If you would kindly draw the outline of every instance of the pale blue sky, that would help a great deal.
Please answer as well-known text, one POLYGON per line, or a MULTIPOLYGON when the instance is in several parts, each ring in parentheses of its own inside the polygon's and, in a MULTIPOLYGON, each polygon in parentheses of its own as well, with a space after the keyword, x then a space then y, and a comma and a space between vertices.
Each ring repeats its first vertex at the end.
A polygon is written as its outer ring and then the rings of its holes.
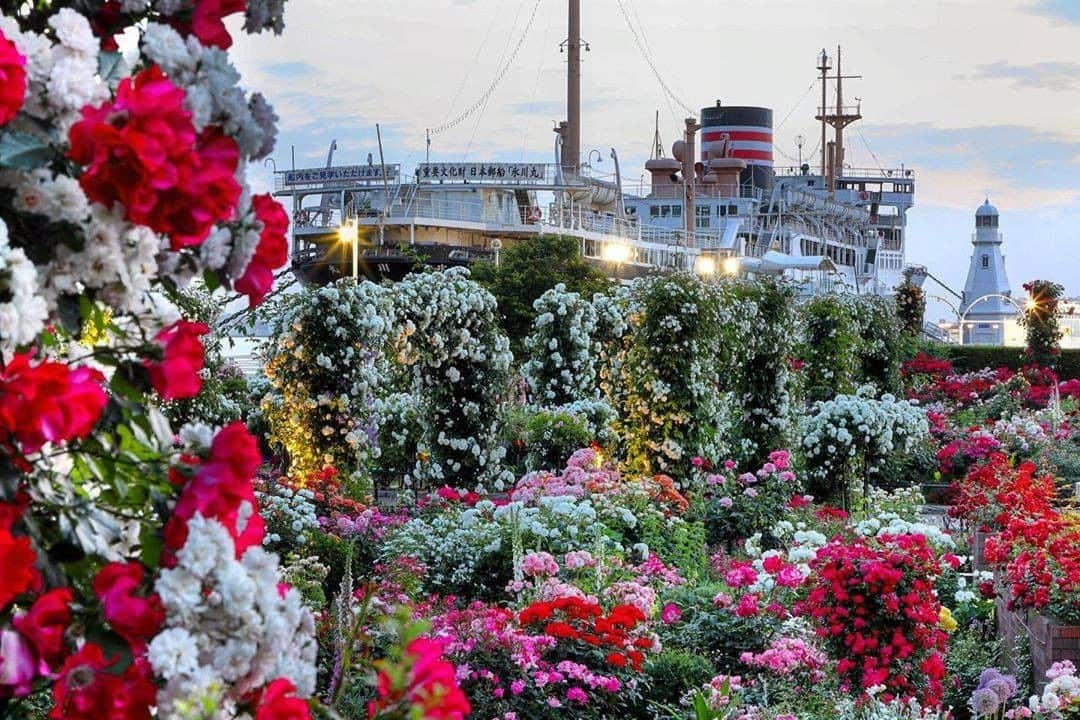
MULTIPOLYGON (((621 0, 660 73, 679 101, 667 97, 645 62, 616 0, 584 0, 583 36, 590 44, 583 75, 583 148, 618 148, 625 179, 638 179, 650 148, 655 111, 660 109, 661 135, 669 147, 686 113, 677 101, 697 110, 720 98, 726 103, 773 107, 777 163, 796 154, 795 136, 806 136, 805 154, 817 145, 815 58, 822 47, 844 46, 844 72, 864 76, 846 84, 846 98, 861 97, 864 120, 849 131, 848 162, 864 167, 905 165, 917 171, 917 205, 909 214, 908 260, 922 264, 960 290, 966 272, 974 212, 987 192, 1001 212, 1009 277, 1017 294, 1022 283, 1038 275, 1064 283, 1071 294, 1080 295, 1080 181, 1080 0, 703 0, 621 0)), ((289 0, 283 37, 237 38, 234 56, 248 83, 268 95, 283 118, 275 162, 283 169, 295 144, 297 166, 321 165, 331 138, 339 140, 338 163, 361 162, 375 152, 374 123, 381 122, 387 160, 409 166, 424 158, 424 130, 456 116, 484 93, 522 32, 536 0, 289 0)), ((432 160, 501 159, 551 160, 552 123, 564 116, 564 65, 557 44, 565 38, 566 0, 543 0, 517 59, 481 112, 434 139, 432 160)), ((270 173, 260 171, 257 182, 268 183, 270 173)))

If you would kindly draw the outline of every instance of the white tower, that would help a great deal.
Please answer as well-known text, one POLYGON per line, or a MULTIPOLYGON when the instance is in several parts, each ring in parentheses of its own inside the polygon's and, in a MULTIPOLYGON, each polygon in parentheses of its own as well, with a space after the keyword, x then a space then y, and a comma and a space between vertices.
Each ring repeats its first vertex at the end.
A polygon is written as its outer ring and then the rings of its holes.
POLYGON ((1011 291, 1005 268, 1005 259, 1001 252, 1002 236, 999 230, 999 215, 997 209, 986 200, 975 212, 975 232, 973 236, 973 250, 961 305, 963 342, 969 344, 1004 345, 1005 321, 1017 314, 1014 304, 1001 296, 1011 297, 1011 291))

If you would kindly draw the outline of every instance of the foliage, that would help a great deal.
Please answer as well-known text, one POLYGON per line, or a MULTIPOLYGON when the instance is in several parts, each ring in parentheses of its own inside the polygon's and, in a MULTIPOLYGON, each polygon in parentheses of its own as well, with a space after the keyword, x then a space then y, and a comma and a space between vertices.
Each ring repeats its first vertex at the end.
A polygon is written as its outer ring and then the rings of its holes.
POLYGON ((562 284, 570 291, 588 299, 595 293, 605 291, 612 282, 581 258, 577 239, 567 236, 544 235, 519 242, 501 252, 498 265, 479 264, 473 268, 473 279, 491 293, 496 299, 503 333, 510 339, 510 347, 515 357, 525 357, 524 342, 538 313, 533 306, 543 293, 562 284))
POLYGON ((240 367, 224 357, 223 346, 231 340, 223 336, 219 324, 222 312, 220 301, 205 286, 193 284, 173 296, 185 317, 206 324, 211 331, 202 338, 205 355, 202 388, 195 397, 163 403, 162 409, 175 428, 193 422, 199 422, 212 426, 221 426, 236 420, 247 420, 254 410, 250 397, 248 384, 240 367))
POLYGON ((812 402, 830 400, 836 395, 850 394, 855 390, 858 365, 859 328, 850 310, 850 302, 843 296, 831 294, 818 296, 803 304, 800 309, 802 336, 799 348, 799 357, 804 363, 802 371, 805 377, 805 388, 807 400, 812 402))
POLYGON ((1057 367, 1060 351, 1060 341, 1063 336, 1058 317, 1058 304, 1064 293, 1064 287, 1060 284, 1045 280, 1035 280, 1023 285, 1031 299, 1020 318, 1020 324, 1026 328, 1026 346, 1025 355, 1029 363, 1053 369, 1057 367))
POLYGON ((274 391, 263 400, 263 411, 270 425, 270 442, 288 452, 290 472, 299 477, 329 465, 347 472, 361 471, 368 459, 379 455, 375 437, 374 399, 388 373, 382 349, 389 331, 389 301, 385 291, 374 284, 343 279, 335 284, 281 297, 270 316, 273 321, 272 334, 264 347, 265 371, 274 391))
POLYGON ((636 280, 630 290, 628 335, 617 369, 617 393, 609 399, 620 415, 615 429, 623 439, 630 467, 646 474, 656 471, 687 473, 691 456, 711 454, 717 439, 721 399, 717 384, 718 339, 722 319, 718 296, 698 278, 685 274, 672 274, 636 280))
POLYGON ((759 466, 765 462, 767 454, 776 448, 787 447, 793 426, 791 363, 795 345, 793 290, 788 284, 768 278, 760 278, 753 282, 735 284, 730 292, 737 304, 731 314, 743 317, 744 325, 730 321, 724 324, 724 345, 732 349, 725 370, 727 387, 733 395, 733 404, 738 410, 734 432, 740 438, 739 461, 748 466, 759 466))
POLYGON ((468 269, 452 268, 445 271, 409 275, 395 287, 393 296, 395 329, 392 345, 396 361, 409 371, 410 391, 417 399, 419 435, 418 451, 412 477, 419 488, 452 482, 462 486, 482 486, 488 483, 500 490, 504 481, 501 465, 506 450, 498 444, 500 399, 506 392, 512 358, 507 340, 496 323, 496 298, 470 279, 468 269))
POLYGON ((860 341, 857 347, 858 367, 857 375, 859 384, 871 384, 881 392, 894 393, 900 391, 900 363, 903 350, 903 336, 895 304, 884 297, 868 295, 857 297, 852 303, 852 308, 859 330, 860 341))
POLYGON ((644 669, 649 680, 648 701, 659 705, 678 706, 685 695, 706 683, 714 676, 715 670, 708 658, 693 652, 677 649, 667 649, 648 661, 644 669))
POLYGON ((896 314, 899 320, 901 332, 911 338, 917 338, 922 333, 927 301, 926 294, 921 287, 912 282, 911 273, 905 273, 904 281, 896 288, 895 297, 896 314))

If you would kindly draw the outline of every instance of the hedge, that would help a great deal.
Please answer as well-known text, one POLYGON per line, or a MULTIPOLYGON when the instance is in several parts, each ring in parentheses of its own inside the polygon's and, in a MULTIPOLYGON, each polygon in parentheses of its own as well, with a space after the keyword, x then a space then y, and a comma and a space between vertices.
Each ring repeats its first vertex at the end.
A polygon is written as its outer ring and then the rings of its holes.
MULTIPOLYGON (((1024 353, 1024 348, 991 346, 948 346, 942 345, 935 348, 934 355, 949 358, 957 372, 965 372, 988 368, 1007 367, 1017 371, 1027 363, 1024 353)), ((1061 351, 1057 373, 1061 380, 1080 378, 1080 349, 1066 349, 1061 351)))

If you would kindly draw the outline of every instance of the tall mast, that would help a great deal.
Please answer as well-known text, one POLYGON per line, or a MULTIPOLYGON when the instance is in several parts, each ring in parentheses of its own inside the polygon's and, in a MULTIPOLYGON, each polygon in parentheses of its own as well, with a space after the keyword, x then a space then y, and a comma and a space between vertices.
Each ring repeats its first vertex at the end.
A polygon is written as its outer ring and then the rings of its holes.
POLYGON ((581 33, 580 0, 569 0, 567 52, 568 56, 567 87, 567 124, 562 149, 562 165, 565 172, 576 177, 579 171, 581 136, 580 94, 581 90, 581 33))
MULTIPOLYGON (((837 176, 843 174, 844 145, 843 132, 845 127, 861 118, 861 107, 844 109, 843 102, 842 79, 859 79, 862 75, 844 76, 841 70, 841 48, 837 47, 837 74, 830 78, 823 69, 823 102, 821 113, 815 118, 822 121, 823 157, 823 168, 827 177, 827 184, 830 195, 835 193, 837 176), (836 81, 835 109, 830 113, 825 105, 824 83, 828 78, 836 81), (826 123, 835 129, 835 140, 830 151, 829 161, 826 165, 824 151, 825 127, 826 123)), ((827 65, 827 59, 823 50, 821 69, 827 65)))
POLYGON ((827 131, 827 124, 824 117, 827 111, 827 73, 831 68, 827 54, 823 47, 819 60, 819 64, 817 68, 821 73, 821 89, 822 95, 820 115, 818 117, 821 121, 821 139, 820 143, 821 153, 821 169, 820 173, 823 179, 826 175, 827 131))

